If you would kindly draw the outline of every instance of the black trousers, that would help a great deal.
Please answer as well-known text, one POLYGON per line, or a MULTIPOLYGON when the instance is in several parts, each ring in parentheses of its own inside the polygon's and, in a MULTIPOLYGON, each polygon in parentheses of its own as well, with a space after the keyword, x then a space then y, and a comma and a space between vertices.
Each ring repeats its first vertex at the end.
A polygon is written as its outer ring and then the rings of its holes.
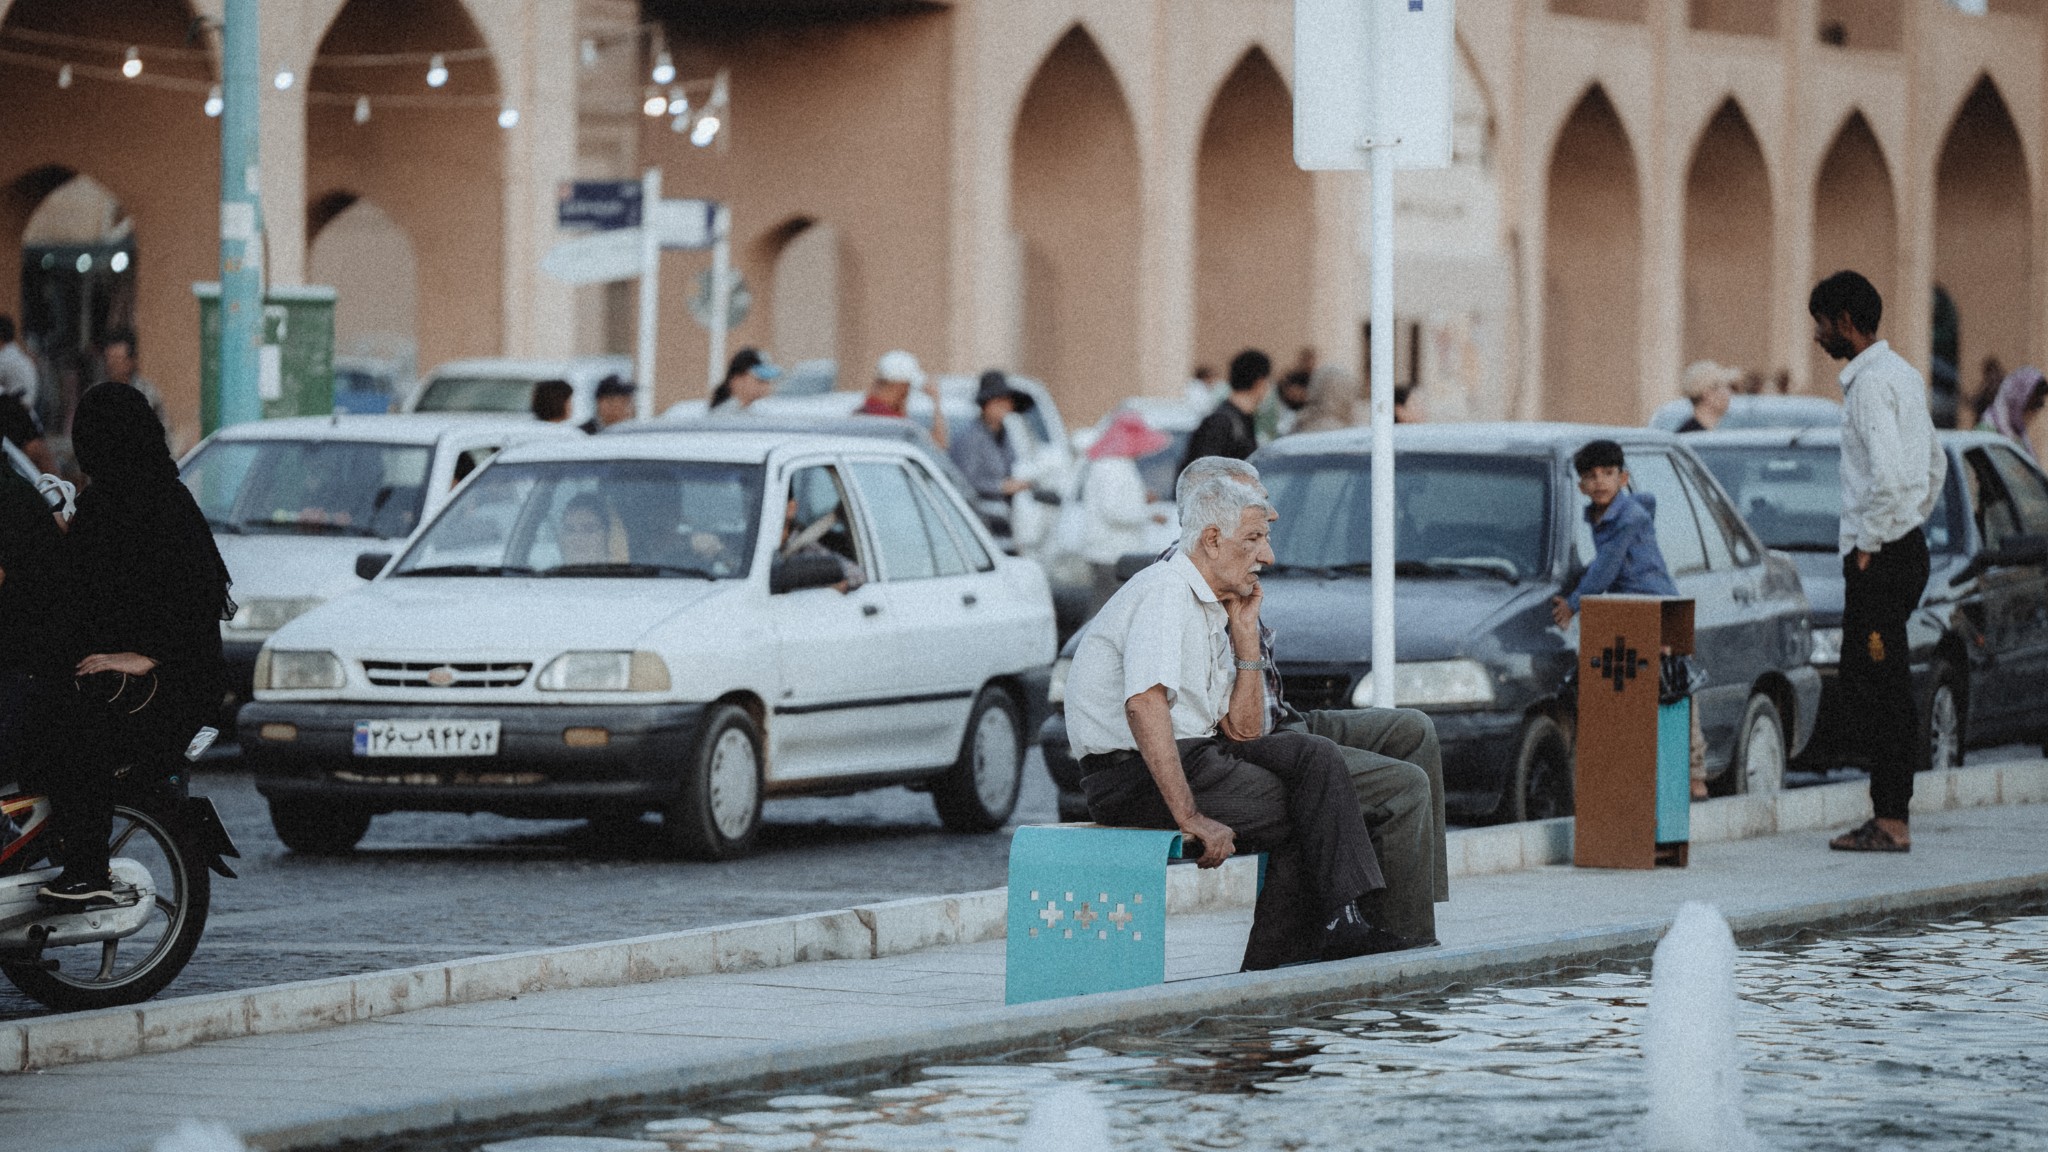
MULTIPOLYGON (((1322 926, 1341 908, 1386 885, 1363 819, 1344 759, 1335 744, 1319 736, 1283 730, 1252 741, 1236 742, 1217 737, 1178 741, 1183 771, 1202 813, 1232 829, 1238 851, 1269 853, 1264 887, 1260 894, 1243 965, 1249 971, 1316 958, 1322 926)), ((1171 829, 1176 825, 1146 765, 1136 752, 1090 759, 1082 783, 1093 819, 1105 824, 1171 829)))
POLYGON ((95 878, 106 872, 113 827, 113 809, 118 796, 117 773, 126 768, 142 780, 159 779, 178 767, 183 749, 208 716, 208 707, 217 697, 204 686, 159 675, 156 694, 140 712, 130 713, 106 705, 77 690, 69 679, 41 681, 29 700, 25 748, 24 784, 45 794, 51 802, 50 828, 58 842, 51 861, 73 873, 95 878))
POLYGON ((1930 555, 1923 532, 1917 527, 1872 555, 1867 569, 1858 570, 1853 553, 1844 557, 1845 594, 1839 680, 1851 717, 1850 729, 1861 736, 1874 813, 1881 818, 1907 820, 1920 753, 1918 714, 1912 688, 1907 621, 1920 602, 1930 573, 1930 555))

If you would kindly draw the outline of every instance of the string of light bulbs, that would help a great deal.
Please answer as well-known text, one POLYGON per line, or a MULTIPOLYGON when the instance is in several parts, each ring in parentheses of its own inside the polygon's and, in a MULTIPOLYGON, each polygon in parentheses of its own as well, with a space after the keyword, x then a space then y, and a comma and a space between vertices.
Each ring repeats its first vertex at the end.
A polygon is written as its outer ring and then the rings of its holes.
MULTIPOLYGON (((580 39, 578 56, 585 69, 597 67, 603 51, 622 42, 647 43, 652 60, 643 111, 649 118, 669 116, 672 132, 687 133, 696 147, 725 146, 730 118, 729 73, 722 69, 712 78, 680 81, 662 25, 649 21, 580 39)), ((11 26, 0 26, 0 38, 119 59, 118 65, 102 66, 0 47, 0 61, 53 73, 59 88, 69 89, 78 78, 129 83, 161 90, 204 93, 202 109, 208 117, 219 117, 225 106, 220 83, 148 71, 142 45, 11 26)), ((313 58, 315 67, 362 68, 424 67, 424 81, 434 95, 387 93, 376 95, 375 105, 403 109, 496 108, 499 127, 511 129, 520 122, 519 110, 494 96, 439 92, 450 81, 450 65, 490 60, 493 53, 486 47, 377 53, 320 53, 313 58)), ((302 98, 309 104, 350 107, 354 123, 363 124, 373 118, 370 95, 307 89, 302 98)), ((148 44, 149 57, 214 66, 217 53, 202 47, 148 44)), ((279 92, 292 91, 300 79, 291 68, 273 72, 270 87, 279 92)))

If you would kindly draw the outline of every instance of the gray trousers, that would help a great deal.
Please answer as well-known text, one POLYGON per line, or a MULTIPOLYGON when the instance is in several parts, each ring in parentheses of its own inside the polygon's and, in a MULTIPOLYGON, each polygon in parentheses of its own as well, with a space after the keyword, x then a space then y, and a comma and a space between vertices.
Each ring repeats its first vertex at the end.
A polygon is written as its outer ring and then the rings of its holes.
MULTIPOLYGON (((1258 899, 1244 961, 1247 971, 1316 959, 1325 921, 1344 905, 1363 902, 1385 884, 1373 845, 1352 797, 1346 766, 1333 743, 1302 732, 1280 731, 1252 741, 1236 742, 1217 737, 1177 741, 1183 772, 1201 812, 1233 830, 1237 852, 1269 852, 1265 882, 1258 899)), ((1171 829, 1176 824, 1140 755, 1132 751, 1088 758, 1082 783, 1092 818, 1104 824, 1171 829)))
POLYGON ((1427 715, 1413 709, 1316 710, 1305 714, 1305 722, 1283 726, 1321 736, 1338 745, 1387 885, 1360 901, 1361 912, 1371 921, 1397 934, 1426 939, 1435 937, 1434 903, 1449 900, 1441 753, 1434 727, 1427 715))

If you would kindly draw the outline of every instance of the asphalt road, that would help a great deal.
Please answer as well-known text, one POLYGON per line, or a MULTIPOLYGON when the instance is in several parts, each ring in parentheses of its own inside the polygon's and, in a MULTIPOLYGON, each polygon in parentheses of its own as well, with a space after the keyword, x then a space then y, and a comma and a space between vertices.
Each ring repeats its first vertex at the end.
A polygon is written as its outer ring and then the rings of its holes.
MULTIPOLYGON (((769 800, 755 854, 718 865, 681 862, 662 857, 653 820, 623 832, 578 820, 524 821, 497 817, 407 813, 378 816, 355 854, 334 858, 303 857, 288 852, 272 833, 265 804, 246 774, 220 769, 196 774, 193 791, 211 796, 242 852, 238 880, 214 880, 212 914, 196 956, 164 996, 188 995, 379 970, 465 957, 649 934, 917 896, 999 887, 1006 881, 1008 834, 956 835, 942 830, 927 795, 894 788, 842 798, 769 800)), ((1035 750, 1031 751, 1015 823, 1056 821, 1053 787, 1035 750)), ((0 1019, 39 1013, 41 1008, 0 980, 0 1019)))

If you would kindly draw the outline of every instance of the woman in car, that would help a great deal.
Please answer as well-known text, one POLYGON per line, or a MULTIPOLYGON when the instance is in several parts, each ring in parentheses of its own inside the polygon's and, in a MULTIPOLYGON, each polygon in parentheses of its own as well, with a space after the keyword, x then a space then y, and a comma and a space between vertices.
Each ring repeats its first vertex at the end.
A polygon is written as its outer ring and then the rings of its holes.
POLYGON ((2036 418, 2048 399, 2048 380, 2039 369, 2027 365, 2016 370, 2004 378, 1995 397, 1986 409, 1981 428, 1997 432, 2011 440, 2031 458, 2038 458, 2030 437, 2036 418))

